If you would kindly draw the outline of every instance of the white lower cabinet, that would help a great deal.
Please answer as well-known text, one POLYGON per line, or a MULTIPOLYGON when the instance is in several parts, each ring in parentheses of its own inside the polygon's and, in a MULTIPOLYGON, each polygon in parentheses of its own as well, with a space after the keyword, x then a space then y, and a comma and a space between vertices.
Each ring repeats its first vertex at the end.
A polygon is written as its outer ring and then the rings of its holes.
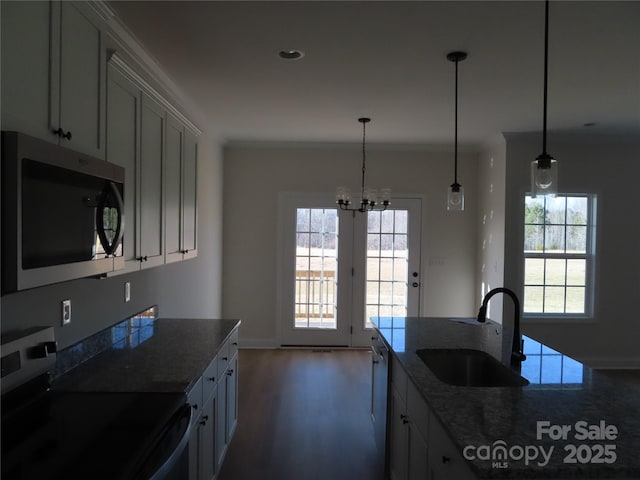
POLYGON ((218 476, 237 423, 237 329, 222 347, 188 395, 188 401, 194 410, 194 414, 189 447, 189 455, 190 471, 189 480, 213 480, 218 476))
POLYGON ((472 480, 476 478, 466 463, 460 452, 455 445, 438 420, 431 413, 429 436, 429 462, 430 480, 445 480, 449 479, 464 480, 472 480))
POLYGON ((237 329, 220 351, 218 356, 219 358, 218 370, 220 378, 218 385, 218 400, 216 412, 216 421, 217 425, 215 447, 215 457, 218 472, 221 467, 229 445, 237 424, 237 396, 238 380, 237 367, 238 363, 237 354, 237 329))
POLYGON ((388 404, 389 452, 389 473, 391 480, 472 480, 476 478, 446 432, 432 413, 413 383, 395 360, 391 358, 391 385, 388 404))

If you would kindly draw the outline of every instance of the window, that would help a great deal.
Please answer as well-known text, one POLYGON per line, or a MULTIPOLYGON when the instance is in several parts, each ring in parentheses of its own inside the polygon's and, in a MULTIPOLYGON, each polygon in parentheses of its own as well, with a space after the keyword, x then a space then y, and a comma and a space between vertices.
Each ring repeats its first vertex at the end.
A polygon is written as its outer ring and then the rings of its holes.
POLYGON ((313 328, 336 329, 337 291, 338 227, 337 209, 311 208, 298 208, 296 215, 296 271, 295 294, 295 328, 313 328))
POLYGON ((586 316, 591 314, 593 254, 594 197, 582 195, 561 196, 552 197, 525 197, 524 246, 524 314, 548 316, 586 316))
POLYGON ((365 318, 366 328, 372 328, 370 318, 374 316, 390 316, 403 317, 407 316, 409 256, 408 231, 409 221, 408 210, 389 209, 384 211, 372 211, 367 213, 367 256, 366 279, 366 311, 365 318))

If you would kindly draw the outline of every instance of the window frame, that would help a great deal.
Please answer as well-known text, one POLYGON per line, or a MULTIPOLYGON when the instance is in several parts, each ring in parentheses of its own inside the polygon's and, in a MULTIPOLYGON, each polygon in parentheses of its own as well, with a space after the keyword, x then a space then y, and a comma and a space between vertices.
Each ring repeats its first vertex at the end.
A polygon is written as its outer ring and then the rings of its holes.
MULTIPOLYGON (((561 253, 537 252, 529 252, 525 250, 526 235, 525 230, 528 225, 538 225, 526 223, 525 212, 523 208, 522 226, 523 230, 522 253, 522 299, 523 319, 530 320, 590 320, 594 319, 595 299, 596 226, 597 198, 595 194, 579 193, 559 193, 554 198, 585 198, 587 202, 586 227, 586 238, 585 253, 566 253, 566 240, 565 241, 565 251, 561 253), (576 259, 585 260, 584 312, 529 312, 525 311, 526 300, 525 293, 527 286, 539 286, 526 283, 526 259, 554 259, 569 260, 576 259)), ((567 289, 572 285, 567 285, 566 278, 564 285, 548 284, 543 280, 542 288, 558 286, 564 286, 564 307, 566 311, 567 289)), ((567 223, 566 210, 563 224, 551 223, 555 226, 561 225, 565 228, 575 224, 567 223)), ((530 192, 524 194, 523 205, 526 209, 526 198, 531 196, 530 192)), ((544 207, 546 217, 547 211, 546 201, 544 207)), ((548 225, 545 221, 542 225, 548 225)))

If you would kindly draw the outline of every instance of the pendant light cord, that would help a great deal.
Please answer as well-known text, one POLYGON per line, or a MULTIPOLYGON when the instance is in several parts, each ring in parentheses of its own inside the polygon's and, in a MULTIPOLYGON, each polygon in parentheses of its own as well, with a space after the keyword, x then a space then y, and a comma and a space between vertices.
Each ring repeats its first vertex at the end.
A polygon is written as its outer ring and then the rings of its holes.
POLYGON ((460 63, 456 59, 455 64, 455 112, 454 145, 454 184, 458 184, 457 176, 458 158, 458 63, 460 63))
POLYGON ((365 140, 366 138, 366 121, 362 121, 363 128, 362 153, 362 179, 361 192, 362 196, 361 199, 364 199, 365 183, 366 158, 365 140))
POLYGON ((549 0, 545 0, 545 30, 544 37, 545 35, 544 50, 544 82, 543 105, 543 149, 542 156, 548 156, 547 151, 547 102, 548 92, 547 94, 548 86, 548 34, 549 4, 549 0))

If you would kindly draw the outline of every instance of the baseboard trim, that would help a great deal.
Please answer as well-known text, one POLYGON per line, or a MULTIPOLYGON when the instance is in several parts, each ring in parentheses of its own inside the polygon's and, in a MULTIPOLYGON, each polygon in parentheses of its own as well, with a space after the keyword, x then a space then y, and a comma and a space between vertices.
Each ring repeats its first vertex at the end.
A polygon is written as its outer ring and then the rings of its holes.
POLYGON ((240 338, 239 341, 239 348, 254 349, 272 349, 279 348, 280 346, 276 339, 244 339, 240 338))

